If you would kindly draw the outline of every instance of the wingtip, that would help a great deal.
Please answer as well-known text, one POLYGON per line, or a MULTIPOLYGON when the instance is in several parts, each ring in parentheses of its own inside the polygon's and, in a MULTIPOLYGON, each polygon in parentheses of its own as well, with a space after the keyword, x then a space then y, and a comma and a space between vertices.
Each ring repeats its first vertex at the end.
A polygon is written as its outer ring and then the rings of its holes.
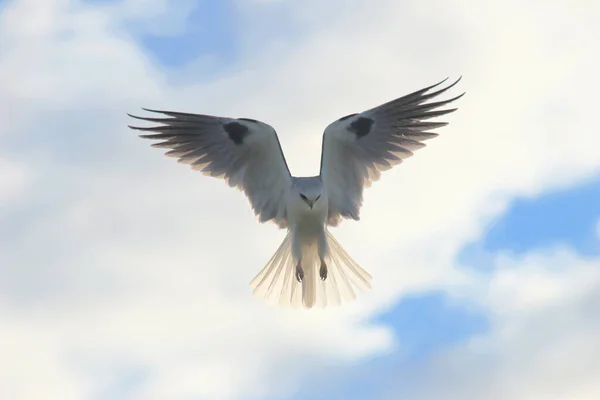
POLYGON ((144 129, 144 128, 136 126, 131 125, 127 125, 128 128, 134 130, 143 131, 144 129))
MULTIPOLYGON (((443 93, 450 89, 456 85, 461 81, 462 77, 462 74, 459 78, 449 85, 443 88, 438 90, 435 94, 436 95, 443 93)), ((427 91, 432 95, 434 95, 434 93, 430 91, 435 88, 436 88, 449 79, 449 77, 447 77, 439 83, 430 87, 429 87, 427 91)), ((464 93, 457 97, 457 98, 461 97, 464 93)))
POLYGON ((156 113, 162 113, 164 114, 165 112, 161 110, 152 109, 148 108, 142 107, 142 110, 149 112, 156 113))
POLYGON ((462 77, 462 75, 460 75, 453 83, 446 87, 446 89, 449 89, 453 87, 461 81, 462 77))
POLYGON ((439 86, 445 82, 450 78, 448 77, 445 78, 437 83, 431 86, 429 89, 430 90, 439 86))
POLYGON ((143 117, 138 116, 128 113, 127 114, 128 116, 135 119, 140 120, 145 120, 145 118, 143 117))
MULTIPOLYGON (((145 111, 154 112, 158 112, 156 111, 155 110, 143 107, 140 107, 141 110, 145 111)), ((135 116, 129 113, 125 113, 129 116, 130 116, 134 117, 135 116)))
MULTIPOLYGON (((458 83, 462 80, 463 76, 464 75, 460 75, 459 77, 454 84, 454 85, 458 83)), ((466 94, 466 91, 462 93, 459 97, 459 98, 466 94)))
POLYGON ((457 100, 463 97, 466 93, 467 92, 463 92, 452 99, 453 101, 456 100, 457 100))
MULTIPOLYGON (((431 92, 433 89, 437 88, 444 83, 450 79, 450 77, 449 76, 433 85, 432 85, 425 89, 427 92, 431 92)), ((449 89, 456 85, 462 79, 462 75, 460 75, 458 79, 448 86, 443 89, 440 90, 440 93, 449 89)))

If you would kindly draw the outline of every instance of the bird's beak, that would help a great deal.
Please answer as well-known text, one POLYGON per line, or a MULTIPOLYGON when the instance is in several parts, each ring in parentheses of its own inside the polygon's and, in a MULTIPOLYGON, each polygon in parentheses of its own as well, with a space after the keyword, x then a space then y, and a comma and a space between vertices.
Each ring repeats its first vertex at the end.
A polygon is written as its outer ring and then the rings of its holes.
POLYGON ((314 204, 314 201, 312 201, 305 197, 302 198, 305 203, 312 209, 314 204))

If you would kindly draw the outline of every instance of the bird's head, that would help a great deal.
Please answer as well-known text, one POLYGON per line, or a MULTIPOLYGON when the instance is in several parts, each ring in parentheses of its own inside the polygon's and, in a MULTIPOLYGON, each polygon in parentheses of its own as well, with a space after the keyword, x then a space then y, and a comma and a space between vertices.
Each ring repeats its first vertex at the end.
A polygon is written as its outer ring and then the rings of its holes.
POLYGON ((311 177, 309 178, 297 178, 296 184, 294 186, 294 195, 298 197, 305 205, 311 209, 321 200, 323 192, 323 187, 321 181, 318 177, 311 177))

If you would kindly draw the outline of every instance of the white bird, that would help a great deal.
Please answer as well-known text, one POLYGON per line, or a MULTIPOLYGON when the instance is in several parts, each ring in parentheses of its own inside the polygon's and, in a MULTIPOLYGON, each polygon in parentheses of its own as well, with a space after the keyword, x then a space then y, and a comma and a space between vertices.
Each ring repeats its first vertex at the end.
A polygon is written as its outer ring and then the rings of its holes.
POLYGON ((330 124, 323 133, 320 175, 311 177, 295 177, 290 173, 275 130, 268 124, 248 118, 233 118, 145 109, 150 112, 160 113, 168 118, 130 117, 160 124, 152 127, 129 127, 133 129, 150 132, 139 137, 162 141, 151 146, 172 149, 165 154, 174 157, 207 175, 224 179, 230 186, 243 190, 260 222, 273 221, 280 229, 287 228, 287 235, 271 259, 250 283, 256 296, 287 306, 311 308, 315 306, 324 307, 355 299, 354 285, 364 291, 371 288, 371 275, 358 265, 344 250, 328 230, 328 226, 337 226, 345 218, 359 220, 363 189, 379 178, 381 173, 411 156, 414 151, 425 146, 423 141, 439 136, 429 131, 448 124, 444 122, 423 122, 428 119, 451 113, 457 109, 435 110, 461 97, 464 93, 449 100, 426 103, 460 82, 460 78, 451 85, 436 91, 431 91, 448 79, 363 112, 348 115, 330 124))

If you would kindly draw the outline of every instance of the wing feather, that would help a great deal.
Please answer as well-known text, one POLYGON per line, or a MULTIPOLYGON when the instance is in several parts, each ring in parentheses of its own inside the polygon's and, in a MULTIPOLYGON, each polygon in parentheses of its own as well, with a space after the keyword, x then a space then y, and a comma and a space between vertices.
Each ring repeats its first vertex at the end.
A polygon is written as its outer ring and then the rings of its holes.
POLYGON ((454 112, 456 108, 438 110, 462 97, 464 93, 448 100, 428 102, 456 85, 461 78, 445 88, 430 91, 445 82, 447 78, 440 82, 363 112, 346 116, 334 122, 327 127, 323 135, 321 162, 321 177, 328 193, 329 205, 328 225, 337 226, 343 218, 359 219, 359 213, 362 203, 363 189, 370 186, 372 182, 378 180, 382 171, 388 170, 414 154, 416 150, 426 146, 423 142, 439 135, 431 130, 445 126, 448 122, 430 122, 426 120, 454 112))
POLYGON ((285 201, 285 197, 292 184, 292 179, 275 130, 268 124, 248 118, 230 118, 170 111, 144 109, 145 111, 162 114, 167 117, 140 117, 128 114, 130 117, 159 125, 146 127, 128 126, 133 129, 149 133, 139 134, 141 138, 157 140, 151 147, 170 149, 164 154, 177 158, 180 163, 187 164, 206 175, 223 179, 232 187, 236 187, 244 192, 248 198, 255 213, 261 222, 273 221, 282 228, 287 226, 285 201))

